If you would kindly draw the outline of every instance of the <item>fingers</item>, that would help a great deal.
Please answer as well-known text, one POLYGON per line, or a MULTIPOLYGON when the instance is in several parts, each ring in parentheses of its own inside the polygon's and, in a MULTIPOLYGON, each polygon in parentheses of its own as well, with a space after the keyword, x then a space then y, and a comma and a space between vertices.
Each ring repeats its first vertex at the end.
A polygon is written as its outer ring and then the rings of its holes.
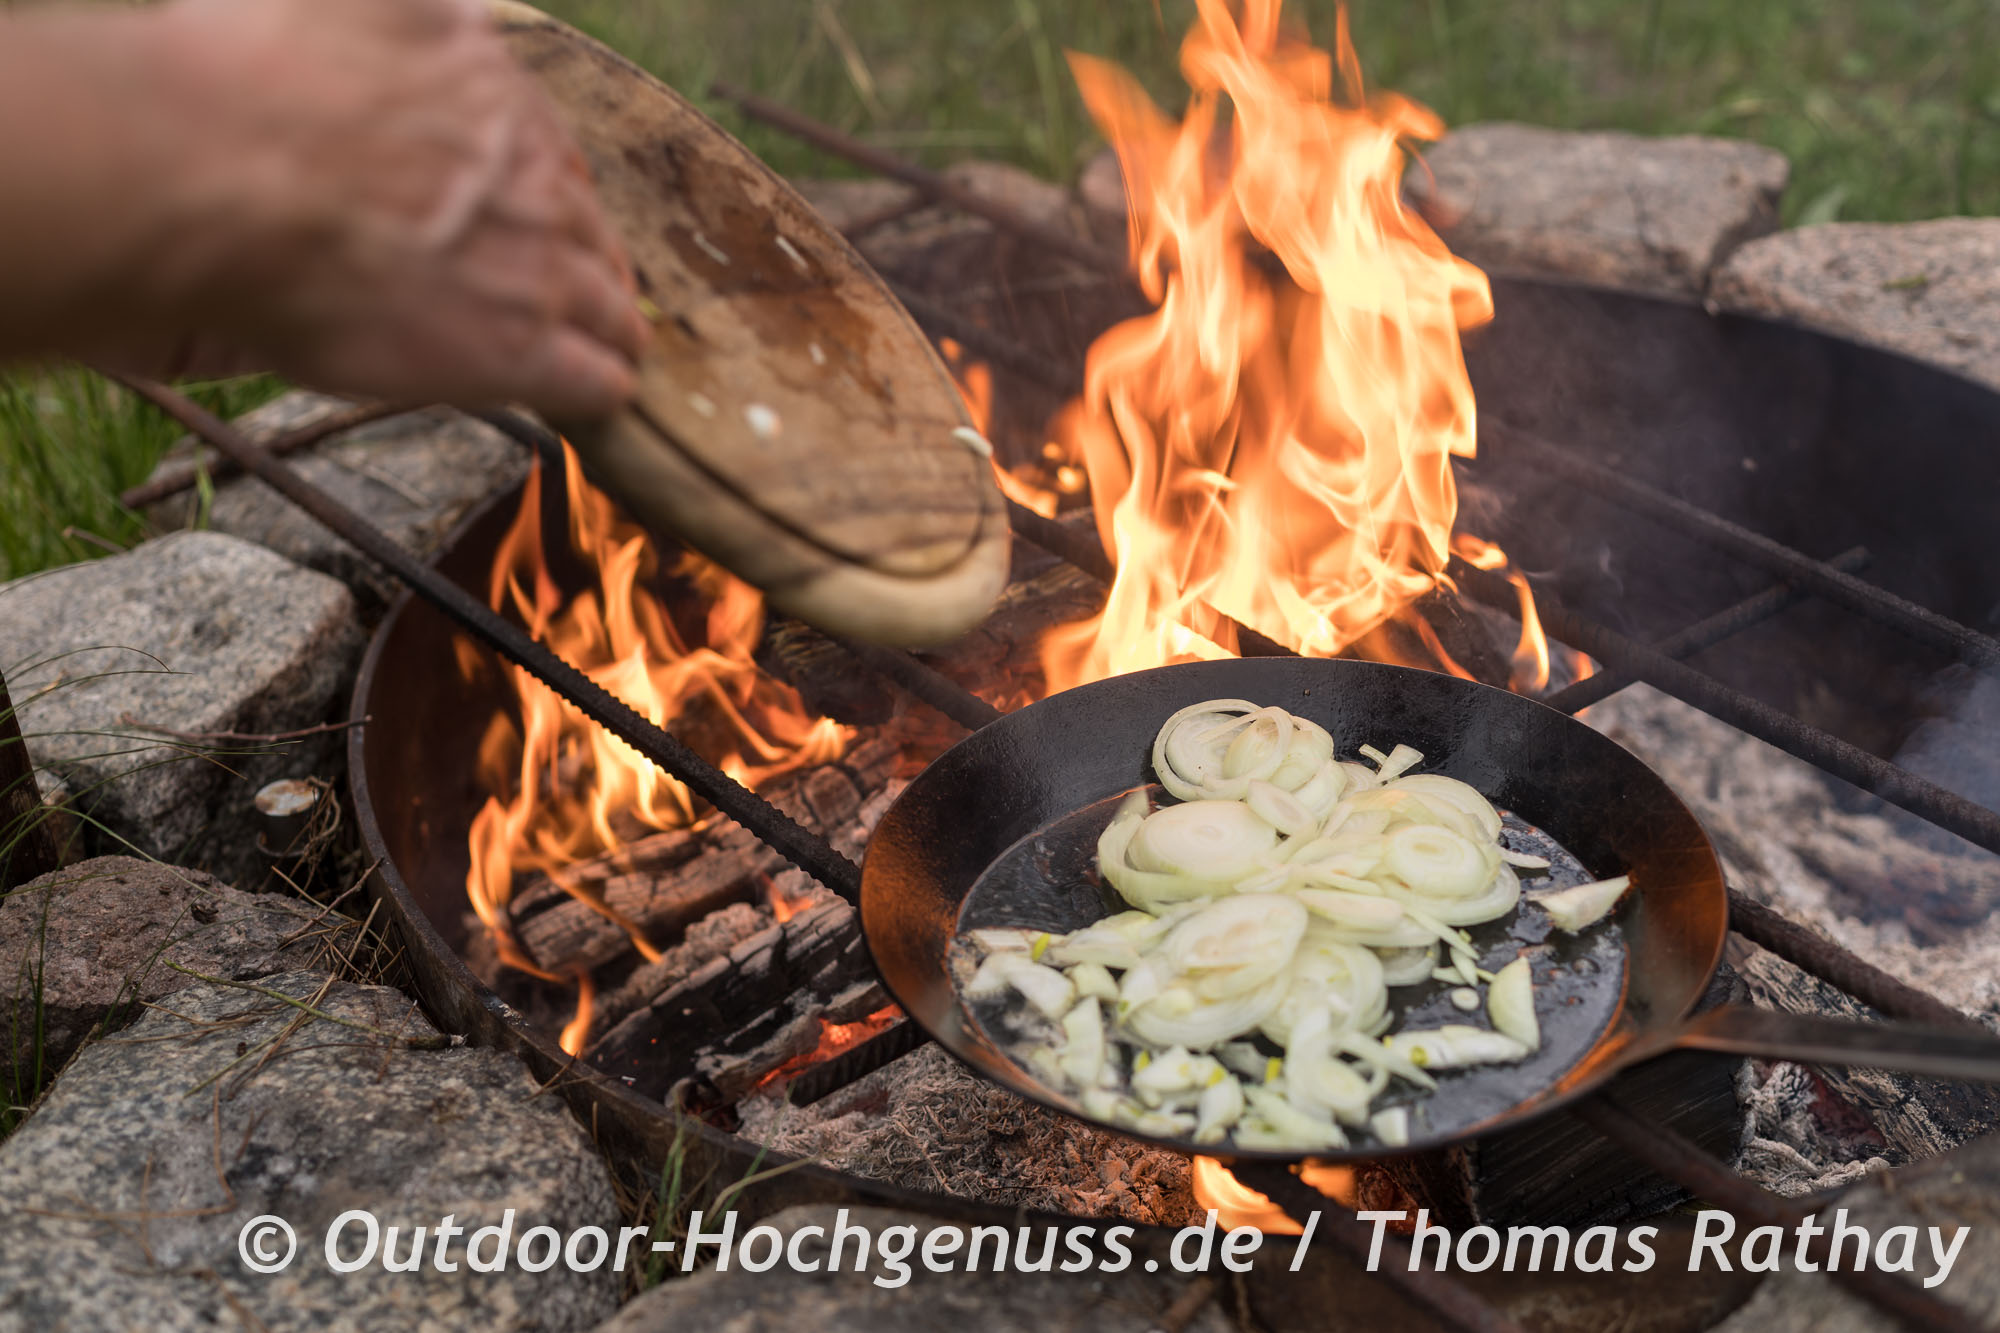
POLYGON ((597 420, 616 414, 636 392, 636 372, 630 362, 595 339, 570 326, 559 326, 537 341, 520 363, 518 379, 510 394, 554 420, 597 420))
POLYGON ((607 264, 601 255, 573 249, 566 249, 557 259, 560 317, 564 323, 612 349, 629 362, 637 362, 652 331, 639 312, 624 275, 607 264))

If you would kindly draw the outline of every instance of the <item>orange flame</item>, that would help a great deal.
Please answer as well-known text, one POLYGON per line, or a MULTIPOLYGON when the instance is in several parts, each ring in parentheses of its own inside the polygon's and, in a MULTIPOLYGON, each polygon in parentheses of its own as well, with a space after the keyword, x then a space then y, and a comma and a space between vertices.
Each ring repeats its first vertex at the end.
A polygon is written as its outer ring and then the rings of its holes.
MULTIPOLYGON (((496 610, 513 609, 537 638, 654 723, 669 727, 734 778, 752 786, 802 766, 830 761, 843 751, 849 732, 829 720, 808 715, 792 689, 762 672, 751 658, 763 621, 761 595, 701 558, 684 554, 672 570, 704 612, 692 627, 677 620, 647 587, 658 571, 658 558, 643 531, 619 517, 608 499, 584 480, 574 454, 565 450, 570 545, 596 572, 597 586, 566 600, 548 570, 541 541, 541 467, 533 471, 491 571, 490 601, 496 610)), ((690 826, 698 814, 691 793, 524 671, 507 668, 520 716, 496 711, 480 747, 479 777, 489 796, 471 825, 467 895, 506 964, 548 980, 561 981, 527 956, 514 940, 507 910, 516 873, 539 870, 626 931, 645 958, 659 955, 636 925, 564 878, 566 867, 617 848, 639 832, 690 826)), ((590 987, 581 978, 578 1014, 562 1035, 564 1049, 578 1053, 589 1025, 590 987)))
MULTIPOLYGON (((1303 1228, 1273 1204, 1267 1196, 1241 1183, 1219 1160, 1198 1155, 1192 1159, 1192 1192, 1198 1208, 1218 1210, 1218 1224, 1223 1228, 1254 1226, 1270 1234, 1299 1234, 1303 1228)), ((1302 1179, 1323 1194, 1349 1207, 1357 1206, 1353 1169, 1345 1167, 1307 1163, 1299 1170, 1302 1179)))
POLYGON ((1073 53, 1070 62, 1090 111, 1116 148, 1128 189, 1130 250, 1139 281, 1158 308, 1105 332, 1089 351, 1084 394, 1059 423, 1087 469, 1101 534, 1119 575, 1098 618, 1052 632, 1042 645, 1051 689, 1177 660, 1234 654, 1241 625, 1312 655, 1331 655, 1358 642, 1443 579, 1457 503, 1450 458, 1473 456, 1476 414, 1459 335, 1493 313, 1486 276, 1447 247, 1400 199, 1405 139, 1435 140, 1444 127, 1433 113, 1393 93, 1367 97, 1342 13, 1333 57, 1279 29, 1280 0, 1240 0, 1240 22, 1226 0, 1197 0, 1199 19, 1182 47, 1182 69, 1194 93, 1184 120, 1173 124, 1118 67, 1073 53))
POLYGON ((821 1031, 816 1045, 812 1050, 788 1060, 761 1080, 760 1087, 787 1080, 802 1072, 856 1047, 872 1037, 886 1030, 904 1017, 902 1009, 894 1004, 889 1004, 860 1019, 847 1023, 836 1023, 820 1018, 821 1031))

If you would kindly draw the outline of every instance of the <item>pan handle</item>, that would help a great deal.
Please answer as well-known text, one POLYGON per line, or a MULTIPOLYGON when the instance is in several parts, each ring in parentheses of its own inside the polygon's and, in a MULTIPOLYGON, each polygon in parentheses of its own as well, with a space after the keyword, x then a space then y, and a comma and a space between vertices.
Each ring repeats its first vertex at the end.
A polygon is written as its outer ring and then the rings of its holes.
POLYGON ((2000 1035, 1971 1028, 1955 1029, 1901 1022, 1866 1022, 1779 1012, 1744 1005, 1727 1005, 1692 1015, 1671 1039, 1672 1046, 1836 1066, 1858 1066, 1972 1081, 2000 1083, 2000 1035))

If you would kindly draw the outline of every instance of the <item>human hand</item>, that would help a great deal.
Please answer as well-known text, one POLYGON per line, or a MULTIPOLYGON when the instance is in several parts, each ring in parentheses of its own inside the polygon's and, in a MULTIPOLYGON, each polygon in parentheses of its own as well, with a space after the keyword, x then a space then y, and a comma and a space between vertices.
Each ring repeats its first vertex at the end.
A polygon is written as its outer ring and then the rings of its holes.
POLYGON ((180 370, 216 371, 254 364, 315 387, 391 400, 521 401, 559 418, 611 414, 634 390, 633 364, 648 334, 621 250, 605 223, 582 159, 538 88, 512 61, 479 0, 178 0, 162 9, 164 81, 184 136, 175 240, 161 256, 170 315, 191 335, 180 370))

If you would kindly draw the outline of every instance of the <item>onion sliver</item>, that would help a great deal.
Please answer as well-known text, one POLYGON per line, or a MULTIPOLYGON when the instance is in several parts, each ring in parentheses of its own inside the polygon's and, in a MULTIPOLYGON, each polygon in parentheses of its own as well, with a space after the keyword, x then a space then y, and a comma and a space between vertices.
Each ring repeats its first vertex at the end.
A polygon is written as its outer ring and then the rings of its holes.
POLYGON ((1296 790, 1316 776, 1324 766, 1332 762, 1335 745, 1333 738, 1325 729, 1305 718, 1292 716, 1293 729, 1283 759, 1269 780, 1286 791, 1296 790))
POLYGON ((1471 898, 1445 899, 1426 897, 1392 884, 1385 886, 1385 894, 1400 902, 1414 914, 1419 910, 1446 925, 1456 927, 1479 924, 1496 919, 1512 910, 1520 898, 1520 882, 1509 867, 1501 864, 1492 874, 1484 891, 1471 898))
POLYGON ((1283 1000, 1290 978, 1282 972, 1263 985, 1251 991, 1224 1000, 1204 1003, 1188 987, 1169 987, 1154 998, 1132 1009, 1124 1018, 1125 1025, 1145 1042, 1162 1047, 1179 1045, 1202 1051, 1255 1029, 1283 1000))
POLYGON ((1160 950, 1172 963, 1185 970, 1255 968, 1266 977, 1288 965, 1307 927, 1307 909, 1297 898, 1285 894, 1245 894, 1225 898, 1185 918, 1168 933, 1160 950))
POLYGON ((1299 888, 1291 893, 1308 911, 1341 927, 1367 932, 1383 931, 1394 926, 1406 915, 1402 905, 1384 897, 1324 888, 1299 888))
POLYGON ((1288 837, 1309 837, 1317 832, 1320 819, 1289 792, 1269 782, 1251 780, 1246 789, 1245 804, 1267 823, 1288 837))
POLYGON ((1126 859, 1135 869, 1185 877, 1210 883, 1231 884, 1261 868, 1259 858, 1277 847, 1278 830, 1241 801, 1199 800, 1162 808, 1142 821, 1127 850, 1126 859))
POLYGON ((1520 957, 1501 968, 1490 984, 1487 1002, 1488 1016, 1495 1029, 1519 1042, 1530 1052, 1540 1047, 1539 1027, 1535 1012, 1530 963, 1526 957, 1520 957))
POLYGON ((1630 886, 1630 876, 1620 876, 1613 878, 1537 895, 1533 900, 1548 912, 1557 928, 1573 934, 1596 922, 1609 912, 1630 886))
POLYGON ((1383 949, 1378 948, 1378 957, 1382 965, 1385 984, 1391 986, 1407 985, 1430 980, 1437 957, 1437 944, 1434 940, 1425 946, 1383 949))
POLYGON ((1489 839, 1498 839, 1502 828, 1501 817, 1489 801, 1469 784, 1440 774, 1414 774, 1398 778, 1390 784, 1391 789, 1411 791, 1448 803, 1476 820, 1489 839))
POLYGON ((1383 868, 1423 898, 1468 899, 1488 886, 1494 874, 1489 857, 1471 840, 1447 828, 1427 825, 1408 825, 1389 834, 1384 849, 1383 868))

